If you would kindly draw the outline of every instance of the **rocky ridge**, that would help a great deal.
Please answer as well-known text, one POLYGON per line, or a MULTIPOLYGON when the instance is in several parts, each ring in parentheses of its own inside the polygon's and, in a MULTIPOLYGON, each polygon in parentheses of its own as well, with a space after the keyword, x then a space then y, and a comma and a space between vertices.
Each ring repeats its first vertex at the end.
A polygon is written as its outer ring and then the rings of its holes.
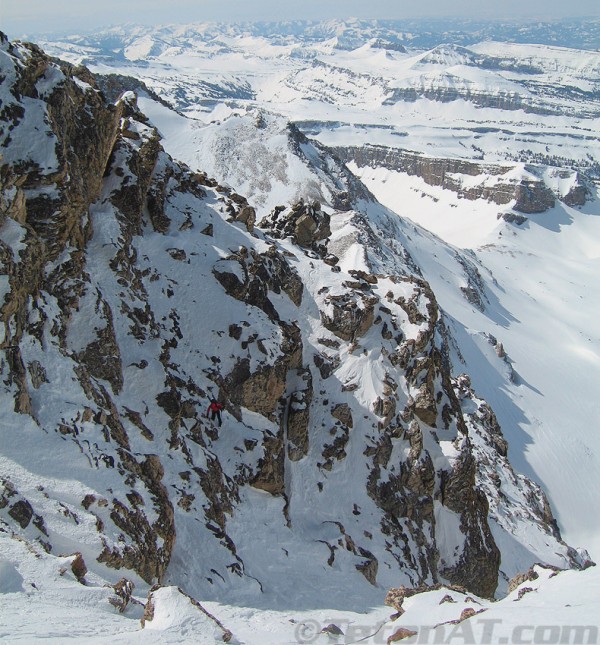
MULTIPOLYGON (((260 499, 272 524, 286 536, 286 549, 308 548, 305 566, 372 585, 437 583, 446 580, 490 597, 497 591, 501 553, 491 523, 491 508, 518 518, 520 506, 530 507, 531 498, 515 502, 480 482, 494 478, 515 479, 508 463, 494 459, 504 451, 500 430, 481 401, 481 416, 466 414, 463 401, 475 398, 464 380, 455 384, 446 358, 444 325, 434 295, 407 254, 403 272, 385 272, 385 249, 374 242, 382 232, 354 211, 327 213, 324 206, 307 200, 276 210, 257 227, 248 201, 215 180, 175 162, 162 149, 158 133, 138 109, 132 92, 110 105, 87 70, 59 65, 34 46, 8 42, 3 36, 0 50, 2 79, 0 259, 3 426, 0 519, 2 531, 58 554, 80 542, 87 567, 100 567, 117 581, 124 572, 147 583, 172 582, 199 596, 225 597, 237 588, 261 592, 260 558, 244 541, 244 514, 260 499), (341 268, 331 236, 331 217, 347 218, 349 237, 374 243, 369 270, 341 268), (216 428, 202 416, 211 393, 225 404, 227 429, 216 428), (44 476, 47 460, 71 465, 70 484, 44 476)), ((533 484, 530 516, 549 545, 530 556, 566 566, 581 566, 586 558, 563 544, 541 492, 533 484)), ((266 540, 274 564, 284 566, 286 557, 266 540)), ((511 578, 518 563, 509 563, 503 575, 511 578)), ((252 525, 256 542, 264 539, 259 525, 252 525)), ((507 523, 499 528, 511 535, 515 528, 507 523)))

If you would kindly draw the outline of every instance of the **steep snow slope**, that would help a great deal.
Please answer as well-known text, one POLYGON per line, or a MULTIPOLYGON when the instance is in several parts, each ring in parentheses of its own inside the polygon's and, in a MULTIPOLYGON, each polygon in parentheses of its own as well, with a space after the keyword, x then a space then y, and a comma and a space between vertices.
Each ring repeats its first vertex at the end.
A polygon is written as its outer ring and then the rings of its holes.
MULTIPOLYGON (((561 526, 576 544, 595 546, 598 532, 594 518, 599 517, 594 473, 598 471, 595 444, 597 409, 594 392, 600 340, 595 332, 598 248, 594 241, 600 234, 596 200, 579 209, 561 203, 548 212, 531 216, 521 227, 497 219, 499 206, 479 200, 460 200, 455 194, 394 171, 349 166, 381 200, 402 217, 421 224, 457 246, 474 250, 463 254, 462 262, 473 263, 470 276, 456 259, 460 252, 444 253, 440 242, 425 242, 425 236, 415 230, 404 243, 436 294, 460 349, 454 356, 455 369, 464 369, 472 376, 475 389, 491 402, 509 442, 511 459, 548 490, 561 526), (480 291, 480 308, 465 300, 460 287, 473 287, 480 291), (507 357, 499 359, 491 339, 503 344, 507 357)), ((257 135, 246 124, 253 124, 252 118, 228 117, 221 125, 200 126, 176 116, 149 100, 143 106, 163 132, 167 148, 193 166, 208 168, 242 192, 248 193, 261 212, 296 196, 298 182, 308 183, 305 165, 299 164, 286 183, 280 190, 263 192, 264 172, 250 159, 264 156, 258 151, 277 142, 285 144, 286 136, 270 134, 268 127, 257 135), (233 155, 228 147, 225 155, 212 141, 222 131, 225 140, 235 141, 233 155)), ((331 190, 322 182, 318 199, 331 200, 331 190)))
POLYGON ((395 211, 460 246, 474 250, 487 295, 483 313, 475 307, 467 308, 444 287, 444 275, 427 274, 443 309, 465 328, 457 342, 477 388, 495 410, 511 446, 511 457, 518 469, 533 475, 549 493, 562 529, 578 542, 598 550, 598 497, 593 473, 598 472, 597 423, 599 409, 595 392, 600 366, 600 339, 597 333, 598 270, 600 227, 600 215, 597 198, 582 208, 571 208, 561 203, 545 213, 530 216, 520 227, 496 218, 498 207, 480 202, 462 203, 450 193, 392 172, 354 168, 370 189, 395 211), (490 335, 503 345, 511 370, 501 363, 491 372, 480 358, 495 355, 488 339, 490 335))
POLYGON ((5 392, 2 517, 10 534, 39 542, 51 553, 81 551, 84 559, 114 569, 133 569, 145 583, 169 579, 200 596, 272 603, 282 592, 268 572, 287 567, 300 590, 318 584, 336 589, 352 578, 356 604, 401 580, 417 583, 448 579, 489 596, 536 558, 560 566, 582 566, 587 558, 561 541, 541 490, 514 474, 505 457, 506 447, 492 413, 463 380, 453 381, 448 359, 446 326, 419 263, 426 252, 445 256, 455 277, 469 263, 433 236, 414 229, 378 203, 343 165, 282 120, 262 112, 228 119, 223 125, 206 127, 214 167, 237 188, 253 186, 253 198, 311 199, 276 208, 255 228, 256 212, 239 193, 171 161, 130 92, 113 105, 104 105, 91 76, 83 69, 60 68, 37 48, 3 43, 4 101, 13 115, 3 145, 15 155, 42 115, 58 156, 48 168, 40 157, 11 159, 3 171, 4 354, 5 392), (213 393, 225 401, 227 431, 218 431, 200 416, 213 393), (477 465, 494 462, 510 498, 475 485, 485 474, 477 465), (520 547, 497 549, 492 532, 508 532, 520 547), (280 161, 272 182, 261 182, 268 159, 280 161), (74 104, 98 123, 98 130, 71 113, 74 104), (59 461, 67 456, 73 465, 66 480, 59 461), (202 542, 202 556, 193 558, 196 542, 202 542))
MULTIPOLYGON (((563 566, 581 557, 556 540, 542 493, 511 469, 491 411, 478 395, 492 400, 509 441, 510 458, 538 479, 552 448, 566 448, 557 432, 549 433, 541 461, 520 461, 524 449, 514 428, 534 421, 516 401, 525 389, 534 412, 560 415, 560 408, 537 404, 530 385, 546 385, 548 363, 517 365, 512 344, 525 364, 526 347, 550 337, 531 334, 529 345, 504 330, 534 319, 543 293, 534 285, 545 265, 530 270, 532 253, 562 252, 554 230, 538 236, 535 221, 558 227, 568 215, 579 222, 578 211, 564 207, 529 220, 528 229, 520 233, 522 258, 503 273, 501 264, 513 246, 473 254, 459 251, 380 205, 340 164, 281 120, 257 111, 203 127, 142 101, 166 138, 165 145, 194 168, 205 168, 250 198, 260 215, 301 196, 318 201, 332 214, 329 252, 339 256, 338 273, 314 250, 278 237, 275 218, 262 233, 240 223, 245 201, 230 190, 178 167, 156 149, 155 136, 126 97, 120 132, 99 196, 90 207, 85 276, 72 279, 79 253, 69 248, 50 265, 61 290, 44 283, 27 316, 27 330, 6 326, 6 432, 22 431, 23 443, 3 442, 2 470, 12 476, 4 484, 3 536, 10 556, 1 569, 18 608, 29 588, 18 562, 28 560, 15 544, 47 538, 56 554, 82 550, 89 565, 103 546, 108 565, 127 564, 128 544, 138 539, 127 524, 128 512, 157 530, 169 515, 157 502, 169 491, 177 534, 165 578, 199 595, 255 607, 305 610, 323 606, 360 610, 381 602, 382 591, 399 582, 433 581, 422 539, 434 540, 442 577, 465 568, 463 523, 471 521, 456 501, 452 481, 473 453, 478 462, 476 478, 488 498, 490 530, 502 553, 500 588, 505 590, 508 578, 537 559, 563 566), (391 545, 377 527, 399 513, 399 506, 386 510, 386 493, 408 476, 412 485, 429 487, 429 459, 436 472, 431 509, 408 498, 411 509, 427 523, 404 523, 407 536, 391 545), (227 398, 226 431, 216 431, 199 417, 209 392, 218 390, 227 398), (285 381, 275 374, 286 341, 297 358, 293 327, 299 320, 303 363, 285 363, 285 381), (395 361, 404 361, 393 328, 425 352, 411 357, 405 374, 395 361), (148 157, 156 163, 140 220, 133 217, 141 203, 132 185, 146 185, 148 157), (516 266, 531 280, 524 292, 505 297, 516 266), (58 437, 74 472, 67 478, 51 456, 58 437), (273 417, 274 402, 260 399, 275 383, 289 403, 273 417), (290 433, 290 417, 301 421, 305 409, 312 410, 308 435, 290 433), (445 382, 445 362, 452 356, 455 374, 466 370, 472 378, 445 382), (30 504, 36 521, 21 530, 13 522, 30 504), (244 393, 244 380, 262 370, 276 380, 256 382, 244 393), (27 396, 36 422, 52 432, 39 441, 40 426, 26 418, 27 396), (336 303, 349 304, 358 315, 347 319, 336 303), (48 320, 58 320, 64 332, 56 339, 48 320), (77 313, 66 318, 75 288, 77 313), (374 302, 381 320, 367 323, 374 302), (353 333, 347 339, 336 334, 348 323, 353 333), (460 419, 467 425, 471 440, 461 438, 460 419), (235 374, 241 359, 247 361, 248 373, 235 374), (418 425, 394 418, 396 408, 418 425), (448 420, 446 408, 455 400, 460 404, 448 420), (421 277, 432 284, 441 312, 421 277), (278 549, 260 550, 261 543, 276 544, 278 549), (292 579, 298 592, 286 598, 292 579), (298 304, 297 284, 303 285, 302 303, 298 304), (428 378, 417 371, 424 360, 428 378), (427 328, 439 313, 440 324, 427 328)), ((156 629, 199 629, 209 639, 224 632, 215 622, 189 608, 191 602, 170 589, 156 596, 156 629)), ((9 276, 34 246, 23 227, 7 218, 1 230, 9 276)), ((572 236, 596 260, 596 250, 584 234, 590 213, 581 228, 573 223, 572 236)), ((120 577, 108 568, 94 564, 89 579, 99 585, 120 577)), ((29 161, 47 170, 48 184, 59 181, 56 159, 41 165, 36 155, 29 161)), ((586 283, 589 266, 574 257, 566 260, 586 283)), ((21 195, 10 177, 6 194, 16 210, 21 195)), ((319 218, 320 208, 283 211, 282 219, 301 212, 319 218)), ((593 346, 579 340, 574 350, 593 359, 593 346)), ((65 567, 68 580, 70 562, 47 557, 48 568, 65 567)), ((503 222, 493 233, 504 241, 514 227, 503 222)), ((575 507, 578 524, 594 494, 575 507)), ((567 333, 566 323, 558 319, 550 333, 567 333)), ((159 554, 167 535, 152 536, 159 554)), ((26 183, 26 197, 34 201, 37 189, 26 183)), ((9 297, 15 281, 7 277, 3 284, 9 297)), ((78 589, 76 604, 92 600, 78 589)), ((29 581, 37 582, 42 570, 33 568, 29 581)), ((88 79, 80 89, 93 95, 88 79)), ((40 90, 51 74, 36 81, 40 90)), ((241 619, 230 607, 222 613, 241 619)), ((147 583, 135 577, 143 593, 147 583)))
MULTIPOLYGON (((500 422, 509 438, 510 454, 523 470, 550 487, 554 506, 558 502, 565 511, 565 515, 560 515, 561 527, 577 525, 584 526, 582 532, 573 534, 576 544, 588 544, 596 533, 593 525, 587 530, 587 512, 597 504, 593 482, 587 479, 585 490, 579 492, 578 481, 571 473, 558 477, 554 475, 555 462, 546 464, 544 458, 528 464, 526 441, 521 434, 527 427, 527 405, 522 405, 523 390, 529 389, 514 374, 514 357, 510 334, 525 336, 524 347, 531 349, 528 336, 521 327, 507 331, 508 319, 519 317, 508 312, 519 310, 519 304, 507 303, 506 290, 494 278, 483 261, 474 262, 476 256, 445 248, 441 242, 409 227, 394 226, 386 222, 383 236, 387 239, 400 239, 424 275, 435 286, 459 351, 454 354, 455 369, 466 369, 473 377, 474 388, 498 405, 500 422), (464 297, 464 288, 480 293, 482 312, 464 297), (567 504, 566 500, 577 493, 582 501, 580 505, 567 504), (503 343, 509 358, 497 356, 498 342, 503 343), (564 499, 558 492, 565 491, 564 499)), ((255 203, 261 203, 259 174, 254 180, 249 179, 257 169, 246 161, 245 150, 255 151, 268 144, 269 127, 262 129, 254 142, 247 125, 254 122, 252 117, 227 119, 221 126, 212 125, 206 130, 213 132, 220 127, 236 143, 236 154, 228 156, 227 168, 219 164, 220 149, 204 144, 203 129, 196 127, 190 135, 184 120, 169 115, 163 108, 146 103, 146 108, 156 121, 163 124, 162 130, 166 135, 166 145, 176 147, 189 163, 220 170, 235 187, 253 186, 255 203), (181 139, 171 139, 170 132, 178 132, 181 139)), ((447 191, 428 189, 436 200, 429 212, 422 204, 426 199, 417 191, 412 201, 409 194, 419 186, 413 179, 408 190, 399 192, 399 180, 391 184, 396 187, 396 211, 417 221, 419 212, 427 213, 432 222, 440 222, 464 245, 466 234, 469 242, 477 245, 488 236, 509 235, 511 241, 516 228, 503 222, 499 224, 496 217, 497 207, 483 203, 453 200, 447 191), (483 238, 477 235, 477 226, 484 227, 483 238), (469 208, 472 212, 471 221, 464 222, 469 208), (456 208, 451 209, 444 198, 456 208)), ((587 448, 580 449, 554 435, 547 443, 565 452, 565 457, 579 464, 587 448)), ((587 420, 594 417, 590 407, 594 399, 588 390, 587 404, 578 406, 577 412, 569 412, 571 420, 576 416, 578 427, 586 427, 587 420)), ((364 252, 353 246, 348 250, 348 261, 341 254, 342 266, 366 266, 364 252)), ((539 382, 539 389, 553 391, 561 381, 546 376, 547 383, 539 382)), ((531 325, 531 334, 546 343, 532 319, 520 321, 519 325, 531 325)), ((510 272, 523 272, 516 251, 511 256, 510 272)), ((367 202, 362 207, 374 225, 378 216, 372 205, 367 202)), ((388 271, 399 270, 399 264, 388 256, 386 263, 379 269, 388 271)), ((550 408, 545 417, 547 424, 558 418, 556 409, 550 408)), ((343 224, 334 225, 334 248, 340 234, 335 229, 343 230, 343 224)), ((579 429, 581 442, 590 444, 591 437, 579 429)), ((289 181, 288 188, 290 197, 294 195, 294 181, 289 181)), ((547 222, 552 217, 551 213, 538 216, 547 222)), ((273 122, 263 115, 261 119, 271 123, 271 131, 275 132, 273 122)), ((594 468, 586 469, 587 477, 593 478, 594 468)), ((489 246, 486 251, 491 257, 495 250, 489 246)), ((300 165, 299 176, 304 176, 305 168, 300 165)), ((375 189, 381 186, 374 181, 369 183, 375 189)), ((277 196, 281 201, 285 196, 278 192, 277 196)), ((594 219, 588 217, 585 221, 593 223, 594 219)), ((582 216, 577 209, 569 210, 582 216)), ((502 253, 501 260, 506 259, 506 253, 502 253)), ((556 391, 556 402, 561 401, 556 391)), ((328 199, 321 193, 320 199, 328 199)), ((536 290, 530 287, 529 294, 536 290)))

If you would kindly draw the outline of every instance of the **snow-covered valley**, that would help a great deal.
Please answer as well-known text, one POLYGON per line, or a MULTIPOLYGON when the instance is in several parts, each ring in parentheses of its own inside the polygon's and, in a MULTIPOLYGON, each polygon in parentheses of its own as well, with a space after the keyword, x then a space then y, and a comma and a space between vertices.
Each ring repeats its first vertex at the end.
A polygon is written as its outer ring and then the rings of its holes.
POLYGON ((63 68, 24 45, 2 42, 2 218, 0 222, 2 317, 0 492, 0 642, 94 642, 385 643, 404 626, 408 642, 598 642, 600 575, 588 564, 600 556, 598 419, 600 211, 598 197, 600 53, 556 47, 492 42, 418 50, 369 37, 348 47, 340 26, 336 38, 245 33, 212 26, 114 32, 40 43, 45 51, 72 64, 63 68), (222 428, 203 416, 211 395, 225 403, 222 428))

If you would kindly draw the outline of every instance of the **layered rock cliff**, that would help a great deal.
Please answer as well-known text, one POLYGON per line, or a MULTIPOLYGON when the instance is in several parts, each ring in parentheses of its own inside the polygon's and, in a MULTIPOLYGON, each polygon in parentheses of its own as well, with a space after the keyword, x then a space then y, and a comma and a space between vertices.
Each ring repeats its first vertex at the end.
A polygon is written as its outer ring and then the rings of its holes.
POLYGON ((438 186, 456 193, 461 198, 472 200, 483 199, 502 206, 508 206, 522 214, 542 213, 552 208, 557 198, 570 206, 583 206, 591 194, 584 178, 576 171, 555 169, 551 177, 547 177, 548 168, 524 164, 489 164, 467 160, 432 157, 406 150, 371 145, 362 147, 336 147, 333 152, 344 162, 354 162, 359 167, 381 167, 421 178, 429 185, 438 186), (552 177, 566 180, 561 188, 553 186, 552 177))
MULTIPOLYGON (((269 567, 288 569, 290 584, 356 585, 356 589, 451 581, 488 597, 525 563, 542 560, 561 566, 581 566, 584 557, 563 544, 541 490, 514 473, 507 462, 505 442, 489 407, 471 391, 465 376, 457 381, 447 357, 447 330, 430 286, 423 280, 390 219, 370 220, 339 198, 336 209, 310 199, 279 207, 260 223, 247 199, 218 182, 175 161, 163 151, 158 133, 138 109, 132 92, 110 105, 86 69, 60 65, 34 46, 2 40, 0 52, 2 89, 0 256, 2 416, 0 515, 1 529, 53 554, 80 551, 88 567, 104 567, 104 575, 173 582, 194 594, 224 599, 236 593, 271 593, 269 567), (502 561, 501 534, 518 541, 524 522, 543 538, 532 552, 522 543, 522 559, 502 561), (203 415, 211 395, 225 404, 223 427, 216 426, 203 415), (360 248, 364 263, 349 266, 350 248, 360 248), (527 486, 525 496, 503 494, 527 486)), ((320 159, 320 172, 335 172, 339 195, 368 197, 334 160, 307 154, 308 140, 301 141, 307 159, 320 159)))

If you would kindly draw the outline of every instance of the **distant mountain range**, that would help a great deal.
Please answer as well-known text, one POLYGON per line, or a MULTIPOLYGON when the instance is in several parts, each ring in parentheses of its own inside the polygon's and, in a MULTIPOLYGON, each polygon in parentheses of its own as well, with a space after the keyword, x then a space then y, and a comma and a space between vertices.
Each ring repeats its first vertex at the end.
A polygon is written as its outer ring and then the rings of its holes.
MULTIPOLYGON (((450 43, 466 46, 479 42, 490 40, 506 42, 537 44, 592 50, 600 50, 600 18, 585 18, 539 21, 504 20, 489 21, 443 18, 445 19, 375 20, 356 19, 351 20, 253 22, 224 24, 220 23, 203 23, 202 30, 206 38, 212 38, 221 34, 261 36, 280 42, 296 39, 317 42, 332 38, 339 38, 339 47, 353 50, 373 38, 379 39, 389 47, 402 46, 430 49, 441 43, 450 43)), ((112 51, 120 40, 118 34, 132 33, 132 25, 82 35, 80 41, 112 51)), ((65 33, 35 35, 36 40, 63 38, 65 33)), ((140 28, 144 31, 152 31, 156 28, 140 28)), ((165 27, 164 32, 172 31, 173 27, 165 27)), ((182 37, 190 31, 180 30, 182 37)))

